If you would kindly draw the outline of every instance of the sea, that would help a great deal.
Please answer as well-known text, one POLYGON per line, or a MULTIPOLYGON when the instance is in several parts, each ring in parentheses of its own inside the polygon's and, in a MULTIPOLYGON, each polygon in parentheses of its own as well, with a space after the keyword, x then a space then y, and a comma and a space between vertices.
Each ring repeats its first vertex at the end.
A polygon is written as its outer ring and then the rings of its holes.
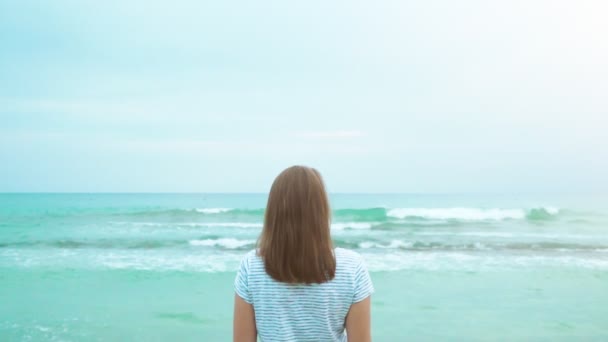
MULTIPOLYGON (((376 290, 372 297, 372 335, 374 341, 608 341, 608 197, 599 195, 463 194, 331 194, 333 244, 362 254, 376 290)), ((267 194, 80 194, 0 194, 0 341, 228 341, 232 340, 233 282, 241 257, 254 248, 262 227, 267 194)))

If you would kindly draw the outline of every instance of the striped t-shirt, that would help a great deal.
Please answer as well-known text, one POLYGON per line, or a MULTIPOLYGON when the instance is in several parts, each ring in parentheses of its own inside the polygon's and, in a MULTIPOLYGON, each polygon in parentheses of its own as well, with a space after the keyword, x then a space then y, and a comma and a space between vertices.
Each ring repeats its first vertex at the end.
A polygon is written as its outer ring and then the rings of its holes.
POLYGON ((336 266, 335 279, 321 284, 289 284, 276 281, 266 273, 263 260, 257 255, 255 250, 248 253, 243 259, 235 280, 235 291, 245 301, 253 305, 258 335, 261 341, 346 341, 345 326, 345 318, 352 304, 363 300, 372 294, 374 290, 369 274, 360 255, 352 251, 340 248, 335 248, 336 266))

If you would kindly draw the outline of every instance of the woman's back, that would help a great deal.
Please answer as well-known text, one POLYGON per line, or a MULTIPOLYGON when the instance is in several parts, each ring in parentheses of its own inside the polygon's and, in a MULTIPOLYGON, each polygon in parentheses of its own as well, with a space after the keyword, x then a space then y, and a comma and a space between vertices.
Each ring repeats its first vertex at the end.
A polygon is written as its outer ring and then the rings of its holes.
POLYGON ((293 166, 280 173, 275 179, 271 187, 264 216, 264 225, 255 250, 245 255, 235 281, 235 304, 233 324, 233 339, 237 342, 255 342, 258 337, 263 341, 345 341, 347 330, 349 342, 369 342, 371 338, 370 327, 370 295, 373 291, 371 280, 360 256, 355 252, 333 247, 330 230, 331 212, 329 201, 321 175, 317 170, 302 166, 293 166))
POLYGON ((345 328, 345 320, 351 305, 368 297, 373 291, 371 280, 361 258, 357 253, 339 248, 335 248, 336 270, 334 279, 320 284, 292 284, 276 281, 266 273, 263 259, 254 251, 249 252, 243 260, 235 281, 235 292, 246 302, 253 305, 258 336, 263 341, 346 341, 345 328))

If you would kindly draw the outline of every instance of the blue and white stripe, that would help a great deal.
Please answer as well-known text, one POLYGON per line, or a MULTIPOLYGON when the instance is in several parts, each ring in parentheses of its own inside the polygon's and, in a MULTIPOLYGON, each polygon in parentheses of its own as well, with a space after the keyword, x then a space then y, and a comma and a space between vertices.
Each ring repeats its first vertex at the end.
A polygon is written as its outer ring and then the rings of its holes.
POLYGON ((297 285, 278 282, 266 274, 263 261, 254 251, 250 251, 243 259, 235 280, 235 291, 245 301, 254 307, 258 335, 261 341, 347 341, 344 326, 346 316, 352 304, 363 300, 372 294, 374 290, 369 274, 360 255, 352 251, 340 248, 335 248, 336 271, 334 280, 325 283, 308 285, 302 284, 297 285))

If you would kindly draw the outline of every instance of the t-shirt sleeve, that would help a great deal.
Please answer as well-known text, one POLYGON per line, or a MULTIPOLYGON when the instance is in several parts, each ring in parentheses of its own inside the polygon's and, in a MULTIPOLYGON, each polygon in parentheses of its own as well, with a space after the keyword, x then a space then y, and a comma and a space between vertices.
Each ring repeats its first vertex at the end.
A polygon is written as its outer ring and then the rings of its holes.
POLYGON ((243 299, 246 303, 252 304, 252 300, 248 284, 248 273, 249 269, 248 264, 248 255, 242 259, 238 272, 235 279, 234 285, 236 294, 243 299))
POLYGON ((357 267, 355 275, 355 289, 354 293, 353 302, 354 303, 360 302, 368 297, 374 292, 374 288, 368 271, 362 259, 361 259, 357 267))

